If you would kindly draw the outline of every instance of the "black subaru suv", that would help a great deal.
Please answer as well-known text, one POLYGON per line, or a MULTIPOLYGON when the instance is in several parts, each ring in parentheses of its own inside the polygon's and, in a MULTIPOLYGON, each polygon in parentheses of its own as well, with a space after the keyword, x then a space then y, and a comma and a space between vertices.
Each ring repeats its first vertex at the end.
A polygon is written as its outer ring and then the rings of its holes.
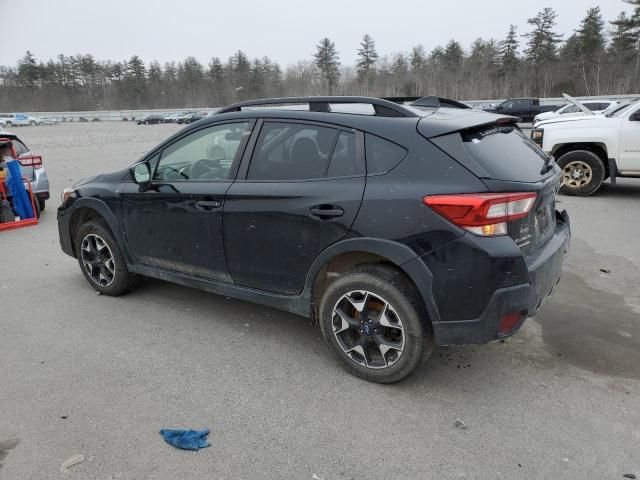
POLYGON ((128 169, 85 179, 65 191, 57 216, 62 251, 76 258, 87 281, 101 294, 120 295, 130 290, 141 276, 154 277, 316 318, 330 350, 349 371, 374 382, 391 383, 404 378, 416 369, 434 345, 483 344, 514 334, 557 284, 571 236, 567 213, 556 211, 555 202, 562 172, 517 126, 515 117, 443 107, 432 101, 403 105, 382 99, 362 97, 309 97, 259 100, 231 105, 173 135, 128 169))

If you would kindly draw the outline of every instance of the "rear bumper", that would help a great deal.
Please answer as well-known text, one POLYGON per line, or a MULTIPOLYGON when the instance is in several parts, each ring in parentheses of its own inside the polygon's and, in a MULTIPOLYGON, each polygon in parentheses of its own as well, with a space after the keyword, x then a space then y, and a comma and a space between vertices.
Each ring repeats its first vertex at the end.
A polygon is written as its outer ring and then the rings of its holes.
MULTIPOLYGON (((534 315, 559 281, 565 256, 570 244, 570 228, 568 214, 564 210, 562 213, 556 212, 557 216, 556 230, 553 236, 542 249, 533 257, 523 259, 526 267, 522 283, 498 288, 494 290, 480 315, 474 318, 466 320, 455 319, 433 322, 435 340, 438 345, 459 345, 488 343, 511 335, 518 331, 525 319, 534 315), (507 332, 499 333, 500 320, 506 315, 516 312, 523 314, 521 320, 507 332)), ((466 298, 449 298, 450 302, 465 302, 466 298)), ((504 277, 514 273, 510 268, 508 272, 501 272, 504 277)), ((446 306, 439 304, 438 310, 446 310, 446 306)), ((488 279, 496 272, 486 272, 488 279)))

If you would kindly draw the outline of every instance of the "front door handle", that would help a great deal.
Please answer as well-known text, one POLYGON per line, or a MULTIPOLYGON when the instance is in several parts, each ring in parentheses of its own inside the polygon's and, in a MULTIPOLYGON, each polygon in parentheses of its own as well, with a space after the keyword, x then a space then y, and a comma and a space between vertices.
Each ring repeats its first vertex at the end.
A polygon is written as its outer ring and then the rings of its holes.
POLYGON ((310 214, 315 217, 319 217, 321 219, 328 219, 333 218, 340 217, 344 215, 344 210, 338 206, 328 205, 321 205, 323 206, 314 207, 309 210, 310 214))
POLYGON ((210 200, 212 201, 205 200, 201 200, 203 201, 197 201, 195 205, 197 206, 195 207, 202 210, 209 211, 218 208, 222 205, 220 201, 210 200))

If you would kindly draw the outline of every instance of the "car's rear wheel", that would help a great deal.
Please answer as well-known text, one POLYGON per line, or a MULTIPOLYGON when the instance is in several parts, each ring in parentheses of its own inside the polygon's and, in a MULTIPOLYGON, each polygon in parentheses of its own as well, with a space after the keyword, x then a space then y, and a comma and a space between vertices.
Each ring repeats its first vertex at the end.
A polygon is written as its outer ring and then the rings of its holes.
POLYGON ((603 162, 597 154, 587 150, 574 150, 563 155, 558 159, 557 163, 563 172, 562 185, 560 190, 563 194, 578 196, 588 196, 596 192, 602 184, 605 178, 605 168, 603 162))
POLYGON ((86 279, 94 289, 101 293, 112 296, 118 296, 132 289, 137 284, 137 277, 128 271, 126 263, 118 245, 107 225, 101 220, 90 220, 79 228, 75 238, 75 249, 80 267, 86 279))
POLYGON ((11 128, 13 126, 12 122, 8 121, 8 123, 7 121, 5 125, 7 128, 11 128))
POLYGON ((34 121, 30 121, 29 124, 31 126, 35 126, 38 124, 34 121))
POLYGON ((415 288, 402 273, 392 268, 378 265, 365 265, 342 275, 327 288, 320 302, 319 319, 322 334, 331 351, 348 371, 362 378, 379 383, 393 383, 406 378, 418 367, 432 343, 429 330, 424 328, 423 319, 427 318, 424 307, 415 288))

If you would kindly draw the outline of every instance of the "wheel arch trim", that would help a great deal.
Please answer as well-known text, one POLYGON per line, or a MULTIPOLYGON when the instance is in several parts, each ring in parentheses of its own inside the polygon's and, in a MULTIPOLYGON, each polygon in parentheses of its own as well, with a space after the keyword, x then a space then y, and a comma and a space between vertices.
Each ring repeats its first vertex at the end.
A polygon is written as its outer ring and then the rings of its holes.
POLYGON ((131 263, 133 258, 123 237, 122 229, 116 217, 110 208, 103 201, 93 197, 81 198, 75 200, 69 209, 69 235, 71 239, 72 245, 75 251, 75 239, 72 234, 73 220, 81 209, 90 209, 95 211, 108 225, 127 263, 131 263))
MULTIPOLYGON (((303 293, 305 297, 315 301, 313 291, 316 280, 322 269, 338 256, 347 253, 368 253, 384 258, 407 275, 414 284, 418 291, 426 308, 429 319, 423 319, 432 323, 439 322, 440 318, 433 294, 432 295, 433 276, 429 268, 414 251, 407 246, 394 241, 367 237, 358 237, 344 240, 332 245, 319 254, 314 261, 308 271, 303 293)), ((312 303, 311 308, 312 314, 315 307, 312 303)))

